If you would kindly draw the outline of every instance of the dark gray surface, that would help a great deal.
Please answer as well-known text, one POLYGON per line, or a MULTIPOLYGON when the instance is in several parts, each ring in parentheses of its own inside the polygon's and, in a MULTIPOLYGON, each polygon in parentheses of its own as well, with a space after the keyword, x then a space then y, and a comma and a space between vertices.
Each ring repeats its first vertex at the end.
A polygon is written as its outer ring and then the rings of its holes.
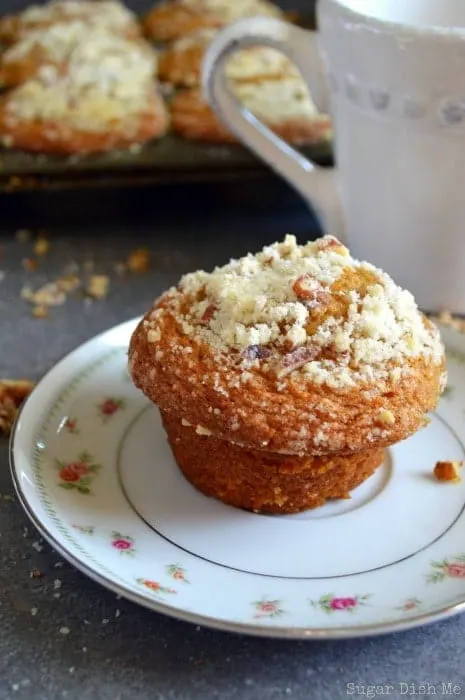
MULTIPOLYGON (((120 600, 61 561, 29 523, 16 499, 3 498, 13 493, 7 462, 7 443, 0 440, 0 588, 0 699, 56 700, 214 700, 273 700, 281 698, 332 700, 348 696, 346 683, 394 685, 388 697, 404 697, 400 683, 434 683, 451 682, 461 687, 460 696, 465 697, 465 616, 459 617, 416 631, 364 640, 320 643, 300 643, 239 637, 181 623, 120 600), (32 569, 43 571, 42 578, 30 579, 32 569), (64 625, 70 629, 68 636, 58 632, 64 625)), ((184 271, 201 266, 208 267, 273 240, 290 230, 304 238, 316 236, 315 223, 297 198, 281 184, 245 185, 232 191, 198 188, 95 195, 30 197, 1 200, 0 267, 7 273, 0 287, 0 376, 40 378, 62 355, 100 331, 143 312, 155 295, 184 271), (77 299, 54 311, 49 321, 32 319, 18 292, 30 278, 36 284, 56 276, 67 263, 95 260, 98 269, 105 271, 136 246, 147 244, 155 259, 151 274, 114 282, 108 300, 87 306, 77 299), (52 248, 41 270, 29 276, 21 270, 20 260, 30 254, 30 245, 16 241, 13 231, 24 226, 47 229, 52 236, 52 248)))

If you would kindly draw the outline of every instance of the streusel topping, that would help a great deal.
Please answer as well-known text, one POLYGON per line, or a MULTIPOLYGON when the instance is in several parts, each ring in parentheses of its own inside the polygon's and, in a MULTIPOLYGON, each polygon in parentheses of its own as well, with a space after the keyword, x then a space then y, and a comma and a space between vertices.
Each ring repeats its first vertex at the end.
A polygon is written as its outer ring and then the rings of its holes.
POLYGON ((49 24, 59 21, 68 21, 80 19, 93 26, 115 31, 122 30, 136 21, 135 15, 121 3, 114 0, 57 0, 41 5, 31 5, 18 15, 25 30, 29 24, 32 28, 40 24, 49 24))
MULTIPOLYGON (((86 35, 73 38, 70 34, 68 49, 65 40, 61 48, 56 47, 55 52, 62 51, 64 65, 45 62, 40 68, 37 78, 28 81, 8 94, 6 106, 6 116, 9 121, 36 119, 47 121, 65 122, 75 128, 91 131, 106 130, 110 121, 131 118, 147 109, 154 94, 154 74, 156 69, 157 55, 145 42, 137 42, 96 29, 87 29, 86 35)), ((46 30, 47 44, 54 31, 46 30)))
POLYGON ((228 22, 247 16, 261 16, 282 17, 282 11, 278 7, 267 0, 228 0, 181 0, 179 3, 200 12, 206 12, 214 14, 228 22))
MULTIPOLYGON (((279 380, 298 371, 300 378, 340 388, 353 386, 357 381, 373 382, 382 378, 397 381, 408 368, 408 360, 420 357, 435 363, 442 363, 444 350, 436 327, 428 322, 419 311, 412 295, 396 285, 389 276, 372 265, 353 259, 347 248, 331 235, 299 246, 294 236, 289 235, 281 242, 267 246, 259 253, 234 260, 210 273, 200 271, 185 275, 176 289, 169 290, 165 297, 184 334, 209 345, 218 356, 233 355, 247 374, 250 369, 273 370, 279 380)), ((156 344, 163 335, 162 313, 159 308, 153 312, 152 319, 147 325, 148 341, 156 344)))

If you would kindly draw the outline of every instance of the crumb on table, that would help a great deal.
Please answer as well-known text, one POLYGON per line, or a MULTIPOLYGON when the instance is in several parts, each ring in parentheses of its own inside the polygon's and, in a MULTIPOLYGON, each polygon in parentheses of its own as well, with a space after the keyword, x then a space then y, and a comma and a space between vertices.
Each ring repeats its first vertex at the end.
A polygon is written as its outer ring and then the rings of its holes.
POLYGON ((434 475, 438 481, 445 482, 457 482, 461 481, 460 473, 460 469, 463 463, 460 461, 438 461, 435 466, 433 471, 434 475))

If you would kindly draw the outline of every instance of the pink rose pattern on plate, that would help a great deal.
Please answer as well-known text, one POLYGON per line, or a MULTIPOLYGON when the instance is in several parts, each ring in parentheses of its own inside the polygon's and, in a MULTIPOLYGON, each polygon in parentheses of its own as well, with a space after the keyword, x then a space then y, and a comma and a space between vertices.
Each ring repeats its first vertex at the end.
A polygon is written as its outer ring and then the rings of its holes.
POLYGON ((67 417, 67 418, 64 424, 64 428, 67 432, 68 433, 72 435, 79 435, 80 431, 78 422, 77 418, 71 417, 67 417))
POLYGON ((281 606, 281 600, 271 600, 264 597, 258 601, 254 601, 252 604, 255 608, 254 618, 273 618, 281 616, 285 614, 285 610, 281 606))
POLYGON ((431 562, 431 567, 432 569, 427 576, 427 581, 430 583, 436 583, 442 581, 447 578, 458 579, 465 579, 465 554, 460 554, 451 558, 447 558, 440 561, 435 561, 431 562))
POLYGON ((111 543, 112 547, 120 552, 120 554, 129 555, 133 556, 135 553, 135 547, 134 540, 131 536, 122 534, 117 531, 113 531, 111 543))
POLYGON ((113 416, 125 408, 126 406, 124 399, 113 397, 105 397, 102 401, 97 407, 98 412, 103 423, 107 423, 113 416))
POLYGON ((185 583, 190 583, 186 577, 186 570, 178 564, 170 564, 166 566, 166 570, 169 576, 171 576, 173 579, 182 581, 185 583))
POLYGON ((139 585, 143 586, 149 590, 156 595, 163 594, 175 594, 178 592, 174 589, 166 586, 162 586, 159 582, 148 579, 140 578, 135 579, 139 585))
POLYGON ((422 606, 422 602, 417 598, 413 597, 408 599, 402 604, 394 608, 403 612, 409 612, 413 610, 416 610, 422 606))
POLYGON ((312 606, 319 608, 328 614, 332 614, 336 612, 344 612, 353 613, 361 606, 366 605, 370 595, 368 594, 339 597, 332 594, 325 594, 315 601, 311 600, 309 601, 312 606))
POLYGON ((92 482, 102 466, 95 462, 91 454, 85 451, 77 456, 76 460, 68 462, 63 460, 56 459, 55 463, 58 470, 59 480, 58 485, 62 488, 68 490, 76 490, 82 494, 90 494, 92 482))

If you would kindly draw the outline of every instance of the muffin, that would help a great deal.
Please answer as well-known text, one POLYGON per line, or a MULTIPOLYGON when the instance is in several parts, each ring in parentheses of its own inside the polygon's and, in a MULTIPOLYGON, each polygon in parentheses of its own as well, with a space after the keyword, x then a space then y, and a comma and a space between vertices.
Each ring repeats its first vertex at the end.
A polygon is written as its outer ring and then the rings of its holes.
POLYGON ((149 68, 149 77, 154 77, 157 71, 157 52, 144 40, 133 40, 110 33, 103 29, 89 27, 84 21, 55 23, 49 27, 31 31, 0 55, 0 84, 4 87, 15 87, 32 78, 53 75, 53 73, 66 72, 68 64, 92 60, 99 60, 103 56, 114 55, 121 56, 126 54, 129 61, 136 61, 140 64, 142 59, 151 64, 149 68))
MULTIPOLYGON (((196 87, 200 85, 201 68, 206 50, 217 34, 216 29, 204 29, 176 40, 161 53, 159 65, 159 79, 177 86, 196 87)), ((297 70, 288 58, 281 52, 266 46, 255 46, 238 51, 231 57, 226 66, 226 74, 229 79, 241 81, 255 79, 278 79, 286 75, 298 74, 297 70)))
POLYGON ((11 44, 17 41, 31 31, 47 28, 57 23, 65 23, 77 21, 83 22, 89 27, 94 27, 133 38, 141 35, 141 31, 135 15, 121 3, 114 0, 53 0, 43 5, 32 5, 18 14, 5 16, 0 19, 0 41, 7 44, 11 44))
POLYGON ((266 512, 289 513, 322 504, 327 498, 344 497, 381 463, 383 449, 411 435, 428 422, 428 412, 435 408, 446 381, 444 349, 437 329, 418 309, 411 294, 397 286, 388 275, 370 264, 353 259, 346 247, 330 235, 300 246, 292 235, 268 247, 257 254, 234 260, 210 273, 200 271, 186 275, 157 300, 133 333, 129 351, 129 370, 135 385, 159 406, 176 460, 186 477, 204 493, 243 508, 266 512))
POLYGON ((150 38, 162 42, 169 42, 201 29, 222 27, 238 19, 249 16, 266 16, 278 18, 283 18, 283 12, 276 6, 267 0, 168 0, 155 5, 153 9, 148 13, 144 21, 145 34, 150 38))
POLYGON ((168 116, 165 104, 155 85, 156 53, 144 42, 136 42, 98 30, 88 30, 87 35, 74 42, 70 40, 69 48, 63 46, 51 48, 47 38, 48 59, 43 50, 40 54, 35 76, 4 95, 0 99, 0 137, 4 145, 30 151, 61 154, 85 154, 129 147, 163 135, 168 127, 168 116))
MULTIPOLYGON (((238 99, 249 111, 276 134, 289 143, 296 145, 323 143, 331 139, 332 131, 330 118, 326 115, 318 113, 309 93, 307 86, 299 75, 288 75, 278 79, 257 79, 245 81, 231 81, 231 88, 238 99)), ((173 130, 182 137, 192 140, 221 143, 238 143, 237 139, 219 119, 204 98, 200 88, 186 88, 178 93, 173 99, 170 105, 171 117, 173 130)))

